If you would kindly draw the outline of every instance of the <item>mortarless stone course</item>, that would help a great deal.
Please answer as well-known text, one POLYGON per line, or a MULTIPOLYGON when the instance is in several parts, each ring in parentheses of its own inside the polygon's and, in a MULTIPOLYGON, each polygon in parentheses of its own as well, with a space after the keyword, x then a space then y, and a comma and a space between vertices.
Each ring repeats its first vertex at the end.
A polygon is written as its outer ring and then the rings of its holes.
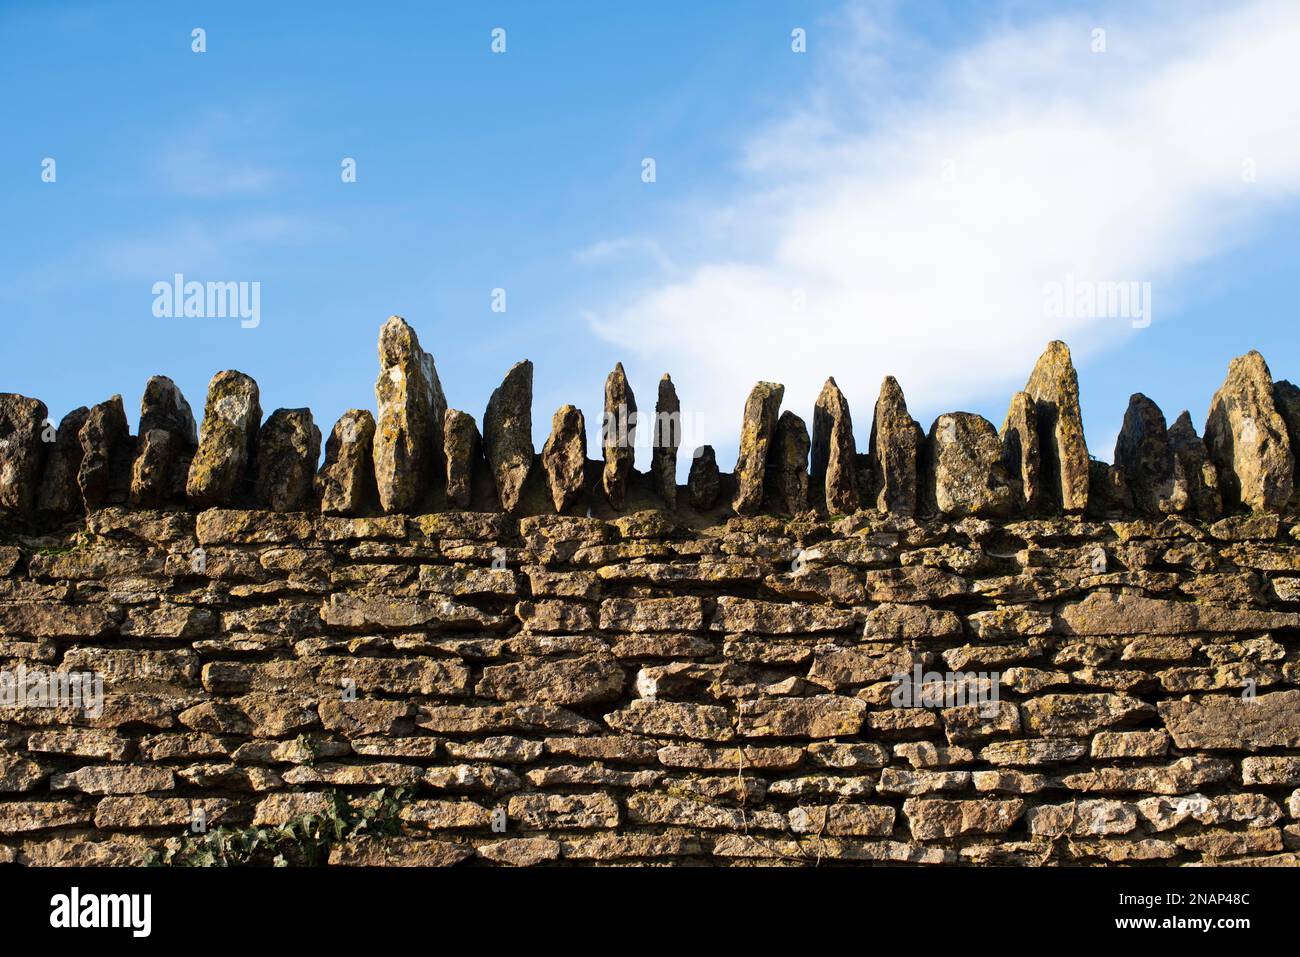
POLYGON ((122 476, 147 452, 160 477, 151 493, 84 512, 58 438, 40 447, 36 401, 1 394, 0 474, 0 859, 29 864, 140 863, 202 813, 211 824, 273 826, 322 809, 332 788, 360 798, 379 787, 411 787, 400 836, 363 838, 332 849, 330 865, 792 864, 827 865, 1295 864, 1300 793, 1300 519, 1283 499, 1295 461, 1286 429, 1274 429, 1260 454, 1226 456, 1231 430, 1266 393, 1263 360, 1212 424, 1209 454, 1184 415, 1161 437, 1162 414, 1141 398, 1117 468, 1084 462, 1068 350, 1055 344, 1031 399, 1020 395, 1000 438, 986 421, 954 412, 924 437, 891 384, 871 455, 857 455, 846 404, 830 383, 812 432, 813 483, 806 482, 807 433, 780 417, 781 386, 764 382, 746 409, 740 477, 717 472, 712 451, 694 460, 694 484, 667 494, 664 454, 636 466, 620 453, 548 467, 529 448, 525 382, 498 394, 484 421, 483 453, 439 444, 413 475, 367 452, 371 434, 335 429, 325 480, 266 483, 273 441, 256 442, 256 385, 240 376, 238 402, 212 398, 185 503, 174 463, 187 461, 188 425, 172 459, 128 436, 92 445, 94 468, 122 476), (13 681, 21 674, 93 672, 104 680, 100 708, 17 700, 13 681), (1089 494, 1090 475, 1131 495, 1089 494), (1246 505, 1224 513, 1215 480, 1246 505), (435 459, 444 447, 455 483, 435 459), (1177 473, 1188 494, 1168 492, 1177 473))

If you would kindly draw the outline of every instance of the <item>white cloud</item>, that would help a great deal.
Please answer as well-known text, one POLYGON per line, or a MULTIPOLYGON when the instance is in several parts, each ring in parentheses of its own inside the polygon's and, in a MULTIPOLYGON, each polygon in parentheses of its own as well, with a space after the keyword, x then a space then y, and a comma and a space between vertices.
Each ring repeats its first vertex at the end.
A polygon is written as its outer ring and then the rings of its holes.
POLYGON ((1064 319, 1045 315, 1044 285, 1075 279, 1150 281, 1158 323, 1181 297, 1178 284, 1190 268, 1249 236, 1258 218, 1300 193, 1300 5, 1256 2, 1228 12, 1118 12, 1101 19, 1064 18, 999 32, 939 61, 919 92, 899 94, 901 72, 881 65, 892 47, 916 54, 914 43, 853 7, 843 21, 856 40, 826 55, 828 67, 795 109, 742 146, 740 189, 727 203, 701 208, 672 236, 646 237, 677 265, 587 317, 595 330, 653 371, 670 370, 685 404, 698 411, 720 453, 733 454, 741 407, 755 379, 785 382, 787 405, 806 417, 826 375, 835 375, 854 407, 859 446, 865 448, 874 399, 884 374, 896 375, 914 405, 953 407, 1021 385, 1047 340, 1065 338, 1079 358, 1138 334, 1124 319, 1064 319), (1092 28, 1105 26, 1107 52, 1091 52, 1092 28), (1258 180, 1243 182, 1243 163, 1253 161, 1258 180))
POLYGON ((267 214, 235 218, 219 224, 191 221, 141 235, 117 237, 98 246, 95 259, 103 275, 113 279, 149 280, 167 279, 175 272, 190 273, 197 279, 229 279, 248 276, 251 271, 256 271, 267 247, 312 243, 342 235, 342 231, 331 223, 290 215, 267 214))
POLYGON ((261 111, 254 111, 259 115, 247 114, 238 117, 222 112, 210 114, 163 147, 155 161, 155 173, 170 192, 197 198, 215 198, 262 193, 275 184, 279 176, 275 170, 242 157, 243 153, 255 151, 256 145, 265 147, 270 118, 261 111))
POLYGON ((616 239, 598 241, 578 251, 574 258, 581 265, 595 265, 632 256, 641 256, 651 261, 665 274, 674 273, 674 266, 657 242, 645 237, 624 237, 616 239))

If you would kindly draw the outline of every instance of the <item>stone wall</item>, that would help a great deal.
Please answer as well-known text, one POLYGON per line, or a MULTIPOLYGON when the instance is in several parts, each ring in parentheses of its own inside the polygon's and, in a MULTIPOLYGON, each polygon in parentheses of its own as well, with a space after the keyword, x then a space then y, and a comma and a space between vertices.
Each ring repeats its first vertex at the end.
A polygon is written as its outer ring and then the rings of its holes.
MULTIPOLYGON (((1133 396, 1113 466, 1088 458, 1068 349, 1053 343, 999 429, 966 412, 941 416, 927 433, 908 416, 899 384, 885 381, 866 452, 858 453, 847 403, 832 379, 817 401, 811 437, 775 383, 759 383, 745 406, 737 470, 722 474, 710 450, 694 456, 688 484, 676 485, 676 445, 666 436, 643 473, 615 437, 589 461, 581 411, 564 406, 540 456, 531 444, 531 365, 513 368, 482 421, 448 408, 432 362, 404 322, 390 320, 382 336, 378 417, 352 411, 334 429, 318 472, 320 437, 307 410, 278 410, 262 424, 255 382, 231 371, 214 379, 201 432, 174 384, 150 380, 138 438, 129 434, 119 398, 72 414, 52 430, 35 400, 0 395, 0 862, 44 864, 140 863, 221 827, 244 834, 320 813, 339 794, 363 803, 379 789, 400 794, 400 833, 353 836, 328 851, 331 863, 1095 864, 1300 863, 1300 528, 1295 513, 1290 394, 1255 353, 1233 362, 1201 440, 1184 414, 1171 428, 1146 397, 1133 396), (17 678, 98 675, 104 694, 96 703, 21 699, 17 678)), ((637 405, 621 366, 605 386, 616 434, 637 405)), ((666 376, 656 408, 680 407, 666 376)))
POLYGON ((210 825, 274 824, 319 806, 326 786, 365 795, 380 786, 412 785, 405 835, 336 852, 357 861, 556 860, 994 862, 1184 862, 1236 859, 1294 863, 1300 816, 1300 549, 1278 517, 1228 519, 1206 528, 1182 521, 919 522, 863 513, 838 520, 747 518, 692 531, 657 511, 606 520, 461 512, 359 519, 218 509, 190 512, 98 510, 68 548, 1 546, 0 648, 7 666, 100 672, 108 681, 102 715, 39 707, 5 708, 0 854, 38 863, 138 861, 146 846, 185 832, 197 807, 210 825), (969 695, 896 707, 896 677, 923 669, 950 682, 925 690, 969 695), (1000 686, 996 702, 970 690, 993 680, 1000 686), (505 809, 506 833, 491 830, 493 809, 505 809))

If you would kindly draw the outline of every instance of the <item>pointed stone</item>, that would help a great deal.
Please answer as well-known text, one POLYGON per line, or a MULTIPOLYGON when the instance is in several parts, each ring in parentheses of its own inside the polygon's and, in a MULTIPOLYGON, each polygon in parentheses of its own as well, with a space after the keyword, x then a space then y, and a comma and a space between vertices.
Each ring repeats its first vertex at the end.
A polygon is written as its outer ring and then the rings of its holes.
POLYGON ((768 382, 759 382, 752 389, 745 404, 739 454, 735 472, 737 491, 732 503, 733 510, 740 515, 753 515, 760 511, 763 500, 767 463, 784 391, 784 385, 768 382))
POLYGON ((141 401, 140 433, 159 429, 174 433, 191 446, 198 446, 197 426, 190 405, 177 385, 169 377, 158 375, 148 379, 141 401))
POLYGON ((39 485, 48 450, 42 434, 46 432, 47 407, 38 400, 11 393, 0 393, 0 508, 23 515, 30 514, 35 507, 39 485))
POLYGON ((654 488, 670 509, 676 509, 677 493, 677 455, 682 436, 682 425, 680 415, 680 404, 674 385, 666 373, 659 382, 655 414, 651 474, 654 488))
POLYGON ((376 483, 374 478, 373 441, 376 430, 375 420, 369 411, 352 409, 344 413, 335 424, 326 443, 325 462, 315 480, 321 512, 328 515, 357 516, 378 499, 376 483))
POLYGON ((148 380, 141 402, 140 437, 131 477, 130 502, 137 507, 156 507, 167 502, 183 499, 187 474, 198 442, 196 425, 191 407, 175 383, 166 376, 153 376, 148 380))
POLYGON ((120 504, 125 502, 129 486, 126 470, 133 456, 129 427, 120 395, 114 395, 108 401, 92 406, 79 434, 82 456, 77 479, 83 503, 88 512, 108 504, 120 504))
POLYGON ((532 362, 525 360, 512 367, 499 387, 492 394, 484 417, 483 434, 484 452, 494 480, 502 508, 512 513, 517 507, 534 459, 531 413, 533 370, 532 362))
POLYGON ((471 505, 473 476, 475 467, 481 459, 482 449, 481 437, 474 417, 463 411, 448 409, 444 418, 444 453, 447 471, 447 508, 465 510, 471 505))
POLYGON ((37 507, 40 512, 56 515, 76 514, 84 509, 77 480, 83 454, 79 437, 81 429, 89 415, 89 409, 83 406, 67 414, 61 421, 57 430, 55 443, 49 445, 49 453, 37 500, 37 507))
POLYGON ((1274 384, 1273 391, 1274 405, 1286 424, 1288 434, 1294 455, 1295 448, 1300 448, 1300 388, 1287 380, 1279 380, 1274 384))
POLYGON ((379 413, 373 442, 374 468, 381 508, 387 513, 415 511, 441 471, 442 426, 446 409, 446 402, 432 356, 422 349, 415 331, 401 316, 391 316, 381 328, 379 342, 380 373, 375 386, 379 413))
POLYGON ((1121 473, 1136 510, 1147 515, 1156 516, 1186 511, 1190 499, 1188 483, 1181 464, 1173 453, 1164 417, 1157 405, 1142 393, 1132 395, 1115 448, 1115 465, 1121 473))
POLYGON ((0 393, 0 508, 28 516, 36 505, 36 496, 49 450, 44 438, 57 436, 57 431, 47 424, 48 409, 44 402, 14 393, 0 393))
POLYGON ((189 502, 200 509, 234 504, 237 493, 243 493, 251 478, 250 469, 254 458, 261 419, 260 396, 256 381, 239 371, 227 370, 218 373, 210 383, 197 449, 189 470, 186 489, 189 502))
POLYGON ((310 408, 277 409, 267 420, 260 432, 257 458, 256 499, 259 504, 278 512, 298 511, 304 508, 311 498, 320 453, 321 433, 315 425, 310 408))
MULTIPOLYGON (((1297 469, 1300 473, 1300 388, 1286 380, 1280 380, 1274 384, 1274 402, 1278 412, 1284 420, 1292 453, 1296 461, 1297 469)), ((1300 482, 1295 481, 1296 476, 1293 476, 1293 502, 1300 491, 1300 482)))
POLYGON ((783 412, 778 420, 774 436, 769 475, 775 499, 786 514, 794 515, 808 510, 808 462, 811 443, 805 422, 789 410, 783 412))
POLYGON ((636 402, 622 366, 619 362, 606 380, 604 398, 604 415, 602 426, 604 467, 602 474, 602 485, 611 505, 616 509, 622 509, 625 503, 627 484, 634 462, 634 437, 637 415, 636 402))
POLYGON ((1026 392, 1017 392, 1012 398, 1000 435, 1003 452, 1003 463, 1012 479, 1018 483, 1017 509, 1031 516, 1039 511, 1041 496, 1041 458, 1037 425, 1037 413, 1033 398, 1026 392))
POLYGON ((849 406, 847 400, 833 378, 828 378, 815 404, 811 445, 811 468, 810 487, 812 496, 824 502, 828 512, 832 514, 848 514, 856 511, 860 503, 855 472, 856 449, 849 406))
MULTIPOLYGON (((133 506, 144 508, 158 507, 168 497, 167 493, 173 473, 173 468, 182 457, 174 436, 163 430, 144 431, 140 436, 131 475, 130 501, 133 506)), ((183 460, 186 468, 186 474, 193 455, 183 460)))
POLYGON ((1032 372, 1025 389, 1034 400, 1041 461, 1042 507, 1052 513, 1079 513, 1086 509, 1090 466, 1082 424, 1077 376, 1068 346, 1059 340, 1049 343, 1032 372))
POLYGON ((891 375, 884 379, 876 406, 870 441, 871 455, 875 470, 876 506, 879 512, 911 517, 917 508, 919 450, 923 437, 920 427, 909 414, 901 387, 891 375))
POLYGON ((1262 355, 1254 350, 1231 361, 1225 382, 1213 397, 1205 430, 1205 442, 1211 459, 1217 467, 1224 508, 1230 511, 1242 504, 1255 511, 1280 511, 1287 503, 1293 491, 1295 463, 1285 422, 1274 404, 1272 376, 1262 355))
POLYGON ((1184 410, 1168 431, 1168 438, 1172 452, 1180 465, 1188 485, 1190 509, 1195 516, 1205 521, 1215 521, 1222 515, 1222 503, 1217 469, 1209 459, 1208 451, 1194 428, 1189 412, 1184 410))
POLYGON ((553 415, 552 430, 542 452, 541 460, 556 513, 563 514, 575 504, 583 492, 587 452, 584 414, 573 405, 564 405, 553 415))
POLYGON ((932 497, 932 505, 946 517, 1004 517, 1010 514, 1015 504, 1016 488, 1002 461, 1003 448, 995 426, 981 416, 965 412, 941 414, 932 425, 928 435, 925 456, 925 487, 932 497))
POLYGON ((721 491, 721 477, 713 447, 709 445, 696 448, 688 477, 687 489, 690 502, 693 508, 704 511, 712 509, 716 504, 721 491))

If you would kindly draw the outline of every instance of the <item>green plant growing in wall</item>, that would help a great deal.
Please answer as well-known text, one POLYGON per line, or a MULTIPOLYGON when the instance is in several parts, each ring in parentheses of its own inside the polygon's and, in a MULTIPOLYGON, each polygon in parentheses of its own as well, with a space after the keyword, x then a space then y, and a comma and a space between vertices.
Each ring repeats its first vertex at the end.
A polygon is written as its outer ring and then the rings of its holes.
POLYGON ((218 828, 198 834, 189 833, 152 854, 149 863, 156 866, 226 867, 243 866, 319 866, 327 862, 331 848, 362 836, 394 836, 401 831, 401 810, 411 799, 413 788, 400 787, 394 789, 382 788, 357 801, 333 789, 325 792, 325 807, 321 812, 299 816, 283 824, 271 827, 218 828))

